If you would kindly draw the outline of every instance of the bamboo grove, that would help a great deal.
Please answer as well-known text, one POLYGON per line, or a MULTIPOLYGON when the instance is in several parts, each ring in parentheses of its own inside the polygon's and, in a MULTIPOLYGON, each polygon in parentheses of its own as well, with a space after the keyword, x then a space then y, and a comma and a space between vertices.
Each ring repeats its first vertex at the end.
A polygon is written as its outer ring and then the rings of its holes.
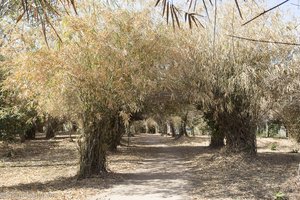
MULTIPOLYGON (((39 34, 40 28, 24 22, 14 27, 2 41, 1 56, 2 82, 2 98, 6 105, 21 110, 34 110, 38 116, 45 115, 72 121, 79 127, 80 134, 79 145, 79 177, 83 178, 107 172, 106 165, 106 150, 115 149, 135 113, 144 112, 151 106, 166 105, 160 113, 168 112, 168 107, 178 111, 185 107, 192 106, 200 110, 211 129, 211 147, 222 147, 230 153, 256 154, 256 131, 263 118, 267 115, 275 113, 287 126, 292 135, 298 138, 299 116, 299 47, 291 45, 281 45, 240 40, 229 36, 234 34, 263 39, 282 40, 297 43, 297 25, 284 23, 280 14, 275 13, 266 18, 261 18, 246 26, 240 27, 239 13, 234 10, 231 4, 221 7, 215 41, 213 40, 214 26, 207 22, 206 27, 190 30, 187 24, 177 31, 167 25, 149 8, 131 10, 125 7, 113 8, 107 6, 86 4, 76 6, 80 15, 67 15, 55 23, 56 31, 48 32, 48 45, 39 34), (58 41, 56 33, 61 37, 58 41)), ((251 15, 251 4, 247 13, 251 15)), ((5 25, 4 20, 0 23, 5 25)))

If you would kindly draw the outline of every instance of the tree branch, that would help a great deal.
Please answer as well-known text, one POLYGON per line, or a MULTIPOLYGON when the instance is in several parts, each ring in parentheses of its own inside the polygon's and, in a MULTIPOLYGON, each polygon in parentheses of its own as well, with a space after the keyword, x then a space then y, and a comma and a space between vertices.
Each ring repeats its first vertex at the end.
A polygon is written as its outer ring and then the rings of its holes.
POLYGON ((242 26, 243 26, 251 22, 265 14, 278 7, 288 2, 290 0, 285 0, 285 1, 267 10, 259 14, 253 18, 242 24, 242 26))
POLYGON ((300 43, 292 43, 288 42, 274 41, 265 40, 257 39, 248 38, 239 36, 231 35, 227 35, 227 36, 238 39, 243 40, 254 42, 265 43, 272 44, 287 45, 296 46, 300 46, 300 43))

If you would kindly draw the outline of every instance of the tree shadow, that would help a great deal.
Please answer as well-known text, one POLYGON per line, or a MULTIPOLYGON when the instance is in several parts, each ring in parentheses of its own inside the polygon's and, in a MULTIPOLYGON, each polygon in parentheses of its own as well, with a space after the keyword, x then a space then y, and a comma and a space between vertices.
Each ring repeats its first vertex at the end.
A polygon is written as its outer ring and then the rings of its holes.
POLYGON ((66 190, 71 189, 90 188, 101 189, 109 188, 112 184, 116 182, 116 175, 113 174, 115 173, 108 173, 108 174, 101 176, 93 177, 85 179, 79 180, 78 179, 77 174, 76 176, 66 177, 61 177, 50 181, 42 182, 35 182, 23 184, 19 184, 11 186, 4 186, 0 187, 0 192, 6 192, 11 190, 16 191, 24 191, 22 192, 33 191, 45 192, 54 191, 62 191, 66 190))
POLYGON ((49 163, 33 164, 21 164, 13 165, 9 165, 5 166, 7 165, 0 166, 0 168, 17 168, 22 167, 22 168, 39 167, 48 167, 65 166, 74 166, 78 164, 79 163, 61 163, 51 162, 51 164, 49 163))
MULTIPOLYGON (((300 154, 281 153, 277 152, 267 153, 259 153, 253 157, 245 157, 237 155, 229 156, 225 156, 218 151, 205 146, 195 146, 183 145, 179 146, 171 145, 169 146, 137 145, 134 147, 121 147, 118 152, 110 154, 112 157, 108 162, 114 166, 121 166, 125 164, 138 164, 137 170, 133 169, 120 170, 102 177, 94 177, 78 181, 76 176, 58 178, 50 181, 42 182, 37 182, 0 187, 0 192, 13 190, 24 191, 39 191, 43 192, 69 190, 67 189, 88 188, 102 189, 111 188, 118 188, 116 191, 128 196, 135 194, 148 196, 147 195, 154 194, 167 195, 166 198, 172 195, 179 195, 183 196, 188 195, 200 199, 271 199, 276 192, 284 190, 281 185, 295 175, 300 161, 300 154)), ((61 147, 56 150, 41 147, 43 143, 38 143, 36 148, 46 149, 58 154, 50 158, 53 163, 49 163, 49 166, 64 165, 63 162, 71 160, 74 161, 75 157, 70 157, 70 153, 75 152, 68 147, 61 147), (63 157, 59 155, 59 151, 63 152, 63 157), (55 162, 56 159, 61 162, 55 162)), ((43 162, 39 167, 47 166, 43 162)), ((67 167, 68 164, 73 165, 74 163, 65 163, 67 167)), ((40 160, 45 159, 40 156, 40 160)), ((24 165, 18 167, 28 167, 24 165)))
POLYGON ((61 145, 61 141, 53 140, 33 140, 31 141, 27 141, 22 144, 12 144, 9 148, 5 149, 1 149, 0 157, 4 162, 4 166, 6 162, 7 163, 17 163, 21 165, 24 162, 35 162, 33 161, 49 163, 50 162, 58 162, 62 163, 66 161, 73 161, 77 159, 78 153, 75 144, 69 144, 72 146, 65 145, 61 145))

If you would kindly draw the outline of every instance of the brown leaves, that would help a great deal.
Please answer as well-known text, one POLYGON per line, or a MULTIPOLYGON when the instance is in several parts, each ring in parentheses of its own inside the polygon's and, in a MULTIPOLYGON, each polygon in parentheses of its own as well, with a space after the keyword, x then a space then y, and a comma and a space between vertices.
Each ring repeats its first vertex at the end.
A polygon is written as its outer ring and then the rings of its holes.
MULTIPOLYGON (((153 81, 156 69, 154 63, 160 63, 162 59, 166 59, 168 55, 165 49, 168 44, 166 39, 163 34, 156 38, 158 30, 166 30, 165 27, 157 28, 150 19, 148 12, 131 12, 123 10, 112 11, 98 5, 104 11, 94 18, 84 17, 74 17, 70 16, 64 20, 64 25, 59 27, 62 32, 61 36, 64 43, 61 48, 53 49, 44 49, 44 54, 39 50, 27 54, 28 57, 20 58, 24 64, 23 66, 16 65, 16 73, 13 74, 11 80, 27 80, 19 84, 24 85, 24 82, 28 82, 33 85, 32 89, 41 108, 42 109, 54 115, 66 114, 75 115, 82 112, 88 106, 101 113, 122 109, 126 113, 139 110, 144 95, 151 91, 154 86, 153 81), (110 24, 105 29, 101 28, 99 21, 104 23, 110 24), (34 68, 35 71, 31 72, 29 77, 24 73, 34 68), (23 77, 17 78, 18 73, 23 77), (60 105, 58 110, 56 105, 60 105)), ((172 12, 174 12, 174 8, 169 7, 170 17, 172 12)), ((170 33, 165 33, 168 35, 167 39, 171 40, 170 33)), ((43 29, 46 35, 46 26, 43 29)), ((25 93, 25 89, 19 93, 25 93)))
POLYGON ((19 15, 16 21, 17 24, 23 17, 25 13, 24 11, 21 15, 19 15))

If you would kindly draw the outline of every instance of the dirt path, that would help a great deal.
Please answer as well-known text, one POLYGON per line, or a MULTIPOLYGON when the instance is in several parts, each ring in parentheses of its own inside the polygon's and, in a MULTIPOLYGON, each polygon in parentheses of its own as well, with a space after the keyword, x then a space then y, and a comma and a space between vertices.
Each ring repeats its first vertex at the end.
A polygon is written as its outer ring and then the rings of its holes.
POLYGON ((208 148, 209 136, 200 136, 175 140, 169 137, 163 137, 159 135, 139 134, 132 138, 131 147, 121 146, 116 153, 108 153, 108 167, 112 172, 104 177, 94 177, 78 181, 76 174, 78 170, 78 154, 76 142, 70 142, 68 136, 64 137, 59 136, 52 140, 40 139, 19 144, 11 144, 9 149, 0 143, 0 199, 11 200, 125 200, 145 199, 156 200, 162 199, 179 200, 223 200, 250 199, 259 200, 263 199, 270 200, 279 192, 283 192, 292 200, 300 200, 300 176, 297 175, 300 162, 300 153, 288 153, 295 147, 291 140, 274 138, 258 138, 258 154, 254 157, 244 157, 240 155, 226 155, 220 151, 208 148), (276 150, 270 149, 276 143, 276 150), (13 154, 6 155, 12 149, 13 154))
POLYGON ((225 156, 217 150, 213 150, 208 147, 209 141, 209 137, 193 138, 187 138, 177 141, 167 137, 162 137, 158 135, 143 134, 133 138, 133 147, 126 151, 120 153, 129 157, 123 157, 124 160, 118 160, 118 155, 111 155, 110 165, 118 177, 118 183, 112 185, 101 193, 90 198, 90 200, 151 199, 152 200, 169 199, 173 200, 206 199, 272 199, 277 192, 284 192, 289 193, 290 199, 299 199, 300 196, 299 191, 300 182, 295 177, 298 164, 300 160, 299 154, 291 154, 287 153, 289 147, 285 147, 286 140, 278 141, 278 147, 281 151, 271 153, 266 140, 259 141, 259 152, 257 157, 253 158, 245 158, 239 155, 229 156, 225 156))
POLYGON ((102 194, 91 197, 90 200, 118 200, 122 199, 139 200, 157 200, 161 199, 178 200, 186 200, 190 199, 187 192, 188 188, 190 187, 188 179, 191 174, 189 174, 189 162, 188 155, 192 153, 187 151, 187 149, 183 148, 177 148, 173 145, 170 144, 170 138, 162 137, 159 135, 145 134, 133 139, 134 151, 135 154, 139 154, 140 159, 137 163, 138 166, 120 173, 124 179, 121 184, 115 185, 108 189, 102 194))

